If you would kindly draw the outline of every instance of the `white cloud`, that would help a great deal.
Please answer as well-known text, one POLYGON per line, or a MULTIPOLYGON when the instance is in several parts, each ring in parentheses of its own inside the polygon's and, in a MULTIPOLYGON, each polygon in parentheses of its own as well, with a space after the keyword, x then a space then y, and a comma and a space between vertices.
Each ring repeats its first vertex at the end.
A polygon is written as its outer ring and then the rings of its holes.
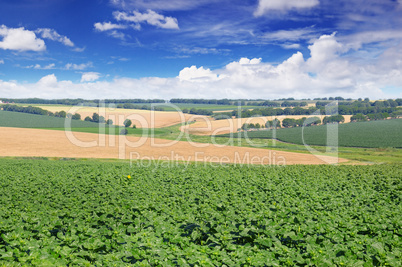
POLYGON ((106 22, 100 23, 98 22, 94 24, 95 29, 98 31, 107 31, 117 29, 126 29, 127 27, 127 25, 114 24, 110 22, 106 22))
POLYGON ((294 43, 295 44, 284 43, 286 44, 282 44, 281 46, 286 49, 299 49, 301 47, 300 44, 294 43))
POLYGON ((124 33, 116 31, 117 30, 112 30, 114 31, 108 31, 107 34, 112 37, 118 39, 123 40, 123 42, 126 38, 126 35, 124 33))
POLYGON ((45 87, 53 87, 57 86, 57 79, 55 75, 53 74, 51 74, 43 77, 38 81, 38 85, 41 85, 45 87))
POLYGON ((117 11, 113 13, 114 16, 117 21, 124 21, 133 22, 138 28, 141 23, 147 23, 154 26, 161 28, 168 29, 179 29, 178 22, 176 18, 163 16, 164 15, 159 14, 152 10, 147 10, 147 12, 146 13, 142 13, 138 11, 133 11, 132 14, 127 14, 129 13, 117 11))
POLYGON ((243 65, 252 64, 250 65, 260 64, 262 59, 263 58, 254 58, 250 60, 251 59, 245 58, 241 58, 239 62, 239 64, 243 65))
POLYGON ((93 66, 92 62, 88 62, 88 63, 77 64, 69 63, 66 64, 64 69, 69 70, 83 70, 88 68, 93 67, 93 66))
POLYGON ((280 30, 278 31, 265 33, 262 37, 269 40, 276 41, 285 41, 289 42, 292 41, 296 41, 310 39, 316 36, 316 34, 313 27, 308 27, 306 28, 295 29, 289 30, 280 30))
POLYGON ((81 78, 81 82, 92 82, 98 80, 100 78, 100 74, 96 72, 85 72, 87 73, 83 73, 81 78))
POLYGON ((47 28, 40 28, 35 31, 35 32, 41 35, 42 38, 50 39, 50 40, 59 42, 65 45, 70 47, 74 47, 74 44, 68 37, 58 34, 55 30, 47 28))
POLYGON ((329 35, 323 35, 317 40, 315 40, 313 44, 309 46, 311 56, 308 60, 308 63, 313 70, 320 70, 325 65, 329 62, 337 57, 340 52, 346 52, 346 51, 343 45, 337 41, 335 37, 335 33, 329 35))
POLYGON ((301 9, 310 8, 314 7, 319 4, 319 0, 259 0, 258 8, 257 9, 254 14, 256 16, 260 16, 270 11, 286 11, 294 9, 301 9))
POLYGON ((100 95, 104 98, 134 98, 140 96, 144 98, 161 98, 165 99, 176 98, 252 98, 272 99, 286 97, 309 98, 338 95, 348 98, 368 97, 375 99, 402 97, 402 44, 388 49, 370 63, 355 60, 348 47, 337 39, 336 34, 324 35, 317 39, 309 46, 310 52, 304 55, 300 52, 295 53, 290 57, 279 64, 275 64, 264 62, 259 58, 242 58, 237 61, 233 61, 222 68, 213 70, 200 66, 184 67, 176 77, 168 78, 150 77, 137 79, 127 78, 116 78, 112 81, 98 81, 100 74, 96 73, 82 73, 81 83, 74 83, 70 81, 59 81, 54 74, 43 77, 39 82, 30 84, 13 81, 0 81, 0 93, 5 97, 80 98, 92 99, 94 95, 100 95), (397 88, 388 92, 387 88, 397 88))
POLYGON ((22 68, 33 69, 42 69, 44 70, 55 69, 55 65, 56 64, 52 63, 45 66, 42 66, 39 64, 32 65, 24 67, 22 68))
POLYGON ((178 77, 180 81, 199 81, 212 80, 216 80, 218 79, 217 75, 213 73, 210 69, 204 69, 203 67, 197 68, 196 66, 192 66, 189 68, 187 67, 180 71, 179 75, 178 77))
POLYGON ((0 48, 5 50, 28 51, 42 51, 46 50, 45 42, 41 39, 37 38, 35 33, 33 31, 25 30, 23 27, 19 28, 9 28, 4 25, 0 25, 0 37, 3 37, 3 39, 0 43, 0 48))
POLYGON ((377 43, 384 42, 392 40, 402 40, 402 30, 379 30, 375 31, 364 31, 349 35, 345 36, 341 38, 340 39, 347 44, 350 48, 357 49, 361 48, 363 44, 377 43))
POLYGON ((0 62, 0 64, 4 64, 5 63, 3 59, 1 59, 0 62))
POLYGON ((142 9, 165 10, 188 10, 193 9, 208 3, 213 3, 217 0, 199 0, 195 1, 183 0, 168 0, 170 1, 162 0, 154 0, 150 1, 138 0, 109 0, 112 4, 120 8, 127 9, 131 9, 138 8, 142 9))

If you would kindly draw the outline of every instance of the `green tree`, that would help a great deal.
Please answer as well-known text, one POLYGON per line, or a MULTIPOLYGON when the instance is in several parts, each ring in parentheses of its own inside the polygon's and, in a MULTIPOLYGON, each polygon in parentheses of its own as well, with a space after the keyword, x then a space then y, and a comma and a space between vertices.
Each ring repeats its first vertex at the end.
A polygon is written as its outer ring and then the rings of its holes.
POLYGON ((92 118, 92 120, 90 121, 94 122, 99 123, 99 114, 95 113, 93 113, 92 118))
POLYGON ((123 129, 120 131, 120 135, 127 135, 128 134, 128 130, 127 129, 123 129))
POLYGON ((92 121, 92 119, 88 116, 86 116, 84 120, 85 121, 92 121))
POLYGON ((107 126, 108 125, 112 125, 113 124, 113 120, 109 119, 106 121, 107 126))
POLYGON ((124 126, 126 127, 130 127, 132 123, 132 121, 128 119, 127 118, 124 122, 124 126))
POLYGON ((81 119, 81 115, 77 113, 76 112, 73 116, 72 114, 72 119, 76 120, 80 120, 81 119))

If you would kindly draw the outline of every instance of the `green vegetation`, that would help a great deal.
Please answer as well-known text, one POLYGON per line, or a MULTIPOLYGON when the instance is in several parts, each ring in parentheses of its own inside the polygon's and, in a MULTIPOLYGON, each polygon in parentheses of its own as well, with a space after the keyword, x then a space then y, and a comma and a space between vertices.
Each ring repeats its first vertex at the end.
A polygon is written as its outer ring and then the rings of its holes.
MULTIPOLYGON (((402 148, 402 141, 401 137, 402 127, 402 119, 394 119, 392 120, 387 120, 341 124, 338 125, 338 142, 338 146, 351 147, 368 147, 372 148, 389 147, 402 148)), ((302 145, 304 136, 304 142, 309 145, 318 145, 325 146, 327 143, 327 125, 319 125, 321 126, 305 127, 298 127, 286 129, 277 129, 276 131, 266 130, 243 132, 237 133, 233 135, 234 138, 241 137, 264 139, 272 139, 276 134, 276 139, 286 142, 302 145)), ((329 130, 333 125, 329 124, 329 130)), ((229 135, 221 135, 228 137, 229 135)))
MULTIPOLYGON (((47 116, 16 112, 6 111, 0 111, 0 127, 10 127, 33 128, 64 128, 65 118, 47 116)), ((85 128, 94 127, 99 127, 99 124, 91 122, 75 120, 71 120, 71 124, 73 128, 78 128, 87 127, 85 128)))
POLYGON ((12 160, 1 159, 0 167, 0 264, 10 265, 83 266, 121 266, 125 265, 144 266, 320 266, 397 266, 401 261, 402 233, 401 214, 401 184, 402 171, 399 165, 349 166, 293 166, 281 167, 211 166, 183 165, 179 164, 142 167, 133 162, 133 167, 123 162, 80 161, 12 160))
MULTIPOLYGON (((38 115, 23 113, 4 111, 0 111, 0 127, 8 127, 31 128, 41 129, 58 130, 65 131, 65 119, 61 118, 38 115)), ((118 135, 124 127, 121 127, 87 121, 71 120, 71 131, 77 132, 100 133, 118 135)), ((127 128, 128 134, 130 135, 157 136, 165 133, 168 130, 161 129, 131 128, 127 128)))

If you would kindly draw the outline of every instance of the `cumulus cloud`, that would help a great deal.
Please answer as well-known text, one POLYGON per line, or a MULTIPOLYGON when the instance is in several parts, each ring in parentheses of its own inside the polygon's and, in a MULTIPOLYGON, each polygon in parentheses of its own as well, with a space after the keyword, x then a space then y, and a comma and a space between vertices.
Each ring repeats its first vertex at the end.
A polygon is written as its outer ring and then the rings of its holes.
POLYGON ((337 57, 340 52, 345 51, 344 46, 336 40, 335 33, 329 35, 323 35, 311 45, 309 47, 311 56, 308 60, 309 64, 313 70, 318 70, 320 69, 329 62, 337 57))
POLYGON ((5 63, 3 59, 0 59, 0 64, 4 64, 5 63))
POLYGON ((180 81, 199 81, 212 80, 216 80, 218 79, 217 75, 213 73, 210 69, 205 69, 202 67, 198 68, 194 65, 189 68, 187 67, 180 71, 179 75, 178 77, 180 81))
POLYGON ((0 92, 5 97, 21 97, 74 98, 93 98, 93 95, 101 95, 105 98, 136 98, 139 94, 143 98, 161 98, 165 99, 178 98, 254 98, 271 99, 287 97, 308 98, 339 95, 348 98, 368 97, 375 99, 402 97, 402 91, 386 92, 387 88, 402 88, 402 44, 388 49, 371 63, 358 61, 348 55, 349 48, 343 43, 338 40, 336 34, 322 36, 313 41, 309 47, 310 53, 305 54, 297 52, 279 64, 265 62, 260 58, 244 58, 234 61, 219 69, 212 70, 201 66, 184 67, 176 77, 168 78, 150 77, 137 79, 127 78, 116 78, 111 81, 98 81, 100 74, 87 72, 82 74, 81 83, 74 83, 70 81, 59 81, 54 74, 45 76, 36 83, 29 84, 12 81, 0 81, 0 92))
POLYGON ((57 77, 53 74, 51 74, 43 77, 38 81, 38 85, 41 85, 47 87, 53 87, 57 86, 57 77))
POLYGON ((81 82, 92 82, 98 80, 100 78, 100 74, 96 72, 85 72, 87 73, 83 73, 81 78, 81 82))
POLYGON ((9 28, 4 25, 0 25, 0 37, 4 37, 0 42, 0 48, 5 50, 28 51, 42 51, 46 50, 45 42, 41 39, 36 37, 35 32, 27 30, 23 27, 17 28, 9 28))
POLYGON ((126 29, 127 27, 127 25, 113 24, 115 23, 108 22, 104 22, 102 23, 98 22, 94 24, 95 29, 98 31, 106 31, 118 29, 126 29))
POLYGON ((318 0, 259 0, 258 8, 257 9, 254 14, 256 16, 260 16, 270 11, 288 11, 294 9, 302 9, 311 8, 316 6, 320 3, 319 2, 318 0))
POLYGON ((74 47, 75 46, 74 44, 68 37, 58 34, 55 30, 47 28, 40 28, 35 31, 35 32, 41 35, 42 38, 50 39, 50 40, 59 42, 65 45, 70 47, 74 47))
POLYGON ((163 16, 164 15, 159 14, 152 10, 148 9, 146 13, 142 13, 138 11, 134 11, 130 14, 131 13, 117 11, 113 13, 114 16, 117 21, 125 21, 134 23, 138 29, 141 23, 147 23, 154 26, 165 29, 179 29, 178 22, 176 18, 163 16))

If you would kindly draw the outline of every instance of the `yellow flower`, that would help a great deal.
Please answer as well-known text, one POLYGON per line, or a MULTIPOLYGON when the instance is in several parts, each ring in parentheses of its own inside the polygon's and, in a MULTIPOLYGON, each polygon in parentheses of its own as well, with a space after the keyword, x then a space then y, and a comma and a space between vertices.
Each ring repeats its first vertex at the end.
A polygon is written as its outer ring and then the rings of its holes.
POLYGON ((132 176, 128 175, 127 178, 130 179, 131 177, 132 176))

